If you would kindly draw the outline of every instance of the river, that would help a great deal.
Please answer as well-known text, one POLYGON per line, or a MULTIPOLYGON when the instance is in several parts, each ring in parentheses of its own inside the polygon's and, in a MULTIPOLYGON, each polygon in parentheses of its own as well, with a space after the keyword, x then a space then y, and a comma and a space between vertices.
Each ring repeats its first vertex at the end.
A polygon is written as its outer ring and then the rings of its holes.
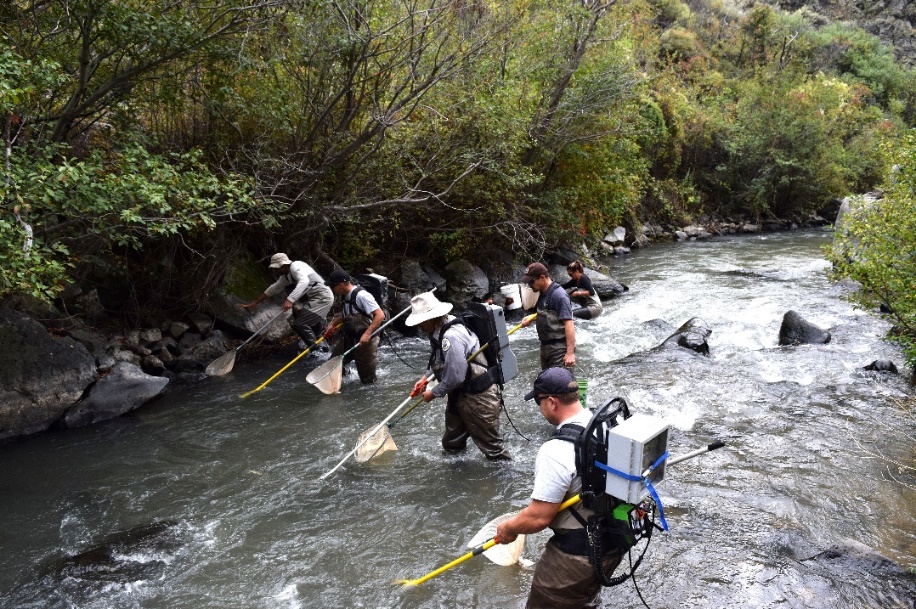
MULTIPOLYGON (((488 463, 473 446, 464 455, 445 456, 439 447, 443 406, 439 401, 419 408, 391 431, 399 449, 362 464, 350 462, 326 480, 318 480, 352 448, 360 432, 379 422, 404 399, 428 356, 425 340, 396 340, 399 357, 383 342, 379 383, 364 388, 351 373, 339 395, 324 396, 309 385, 301 362, 258 394, 239 399, 287 362, 285 357, 239 362, 233 373, 178 391, 125 417, 84 429, 48 432, 0 446, 0 608, 146 608, 191 609, 335 607, 523 607, 532 572, 523 566, 499 567, 478 556, 414 589, 401 589, 394 580, 419 577, 465 552, 465 544, 486 521, 527 504, 536 449, 552 432, 533 404, 521 400, 537 370, 537 342, 532 328, 512 336, 522 373, 504 391, 508 411, 522 438, 502 417, 513 463, 488 463)), ((822 248, 832 237, 827 231, 800 231, 654 246, 614 261, 614 275, 632 289, 625 296, 608 302, 600 319, 577 323, 579 374, 587 378, 590 406, 623 395, 634 411, 664 418, 672 425, 669 448, 673 457, 722 439, 726 448, 670 467, 659 489, 670 531, 656 534, 634 579, 648 607, 913 608, 916 589, 916 491, 891 479, 902 475, 875 454, 891 459, 913 457, 912 420, 900 404, 913 396, 903 376, 861 370, 874 359, 903 360, 897 348, 882 339, 888 323, 845 302, 842 288, 828 282, 822 248), (653 348, 692 316, 711 325, 710 356, 626 356, 653 348), (783 347, 777 345, 782 314, 791 309, 833 334, 828 345, 783 347)), ((632 580, 603 592, 609 607, 642 607, 632 580)), ((535 561, 548 535, 529 535, 524 556, 535 561)))

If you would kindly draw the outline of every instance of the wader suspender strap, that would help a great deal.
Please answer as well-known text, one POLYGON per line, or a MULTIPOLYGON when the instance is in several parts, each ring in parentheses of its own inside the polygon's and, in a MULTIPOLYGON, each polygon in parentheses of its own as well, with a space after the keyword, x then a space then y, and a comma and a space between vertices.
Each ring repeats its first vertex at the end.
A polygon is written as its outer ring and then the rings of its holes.
POLYGON ((364 290, 364 288, 357 286, 344 298, 344 305, 348 306, 351 314, 354 310, 364 316, 371 322, 372 316, 360 307, 356 298, 360 291, 364 290))
MULTIPOLYGON (((443 354, 441 358, 444 363, 444 353, 442 353, 442 339, 437 339, 430 335, 430 340, 433 346, 433 348, 427 366, 428 369, 432 370, 433 364, 436 358, 437 353, 443 354)), ((444 338, 446 331, 457 323, 461 323, 460 319, 456 318, 451 321, 446 323, 439 334, 440 337, 444 338)))
POLYGON ((552 282, 551 285, 545 293, 544 296, 545 308, 549 302, 552 295, 554 291, 560 287, 557 282, 552 282))
MULTIPOLYGON (((553 439, 558 439, 572 443, 575 447, 580 437, 586 429, 580 425, 572 423, 561 426, 553 432, 553 439)), ((566 510, 581 524, 583 528, 587 528, 587 522, 574 507, 570 507, 566 510)), ((581 476, 581 472, 579 451, 574 451, 575 453, 577 475, 581 476)))

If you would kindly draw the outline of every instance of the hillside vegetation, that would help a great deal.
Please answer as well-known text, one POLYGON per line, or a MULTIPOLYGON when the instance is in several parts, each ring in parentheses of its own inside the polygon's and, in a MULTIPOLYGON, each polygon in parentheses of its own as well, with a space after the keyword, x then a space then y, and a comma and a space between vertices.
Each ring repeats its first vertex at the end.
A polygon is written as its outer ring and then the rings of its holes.
MULTIPOLYGON (((0 113, 5 151, 0 186, 0 300, 26 295, 52 300, 102 282, 121 285, 123 298, 104 304, 136 315, 143 307, 162 309, 198 307, 223 277, 229 262, 246 251, 260 256, 280 250, 330 268, 333 261, 350 268, 409 255, 439 263, 464 256, 479 260, 502 248, 536 257, 558 243, 594 242, 619 223, 634 229, 647 221, 679 225, 696 218, 807 218, 832 198, 876 188, 888 173, 891 153, 916 121, 916 80, 906 48, 842 18, 835 3, 621 0, 568 2, 436 0, 253 1, 219 0, 15 0, 0 7, 0 113)), ((869 3, 868 28, 885 16, 899 29, 914 18, 906 3, 869 3)))

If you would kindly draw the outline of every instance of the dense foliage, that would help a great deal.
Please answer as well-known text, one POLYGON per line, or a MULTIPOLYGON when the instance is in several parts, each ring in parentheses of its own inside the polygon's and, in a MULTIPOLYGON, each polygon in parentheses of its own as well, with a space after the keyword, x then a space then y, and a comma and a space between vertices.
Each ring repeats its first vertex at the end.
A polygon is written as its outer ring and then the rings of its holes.
POLYGON ((51 299, 102 266, 130 274, 134 302, 169 296, 186 305, 191 288, 159 270, 180 265, 196 285, 190 300, 204 300, 234 252, 247 248, 260 256, 278 249, 355 268, 375 260, 413 254, 441 263, 461 256, 484 257, 499 249, 536 255, 559 243, 595 242, 618 223, 636 228, 646 221, 680 224, 701 216, 805 219, 831 198, 869 189, 879 182, 902 131, 916 121, 916 77, 888 46, 855 26, 831 22, 805 8, 790 13, 769 3, 662 0, 587 0, 583 1, 345 0, 338 2, 203 0, 17 0, 0 6, 0 107, 5 151, 0 188, 0 298, 23 293, 51 299))
POLYGON ((851 278, 861 286, 851 293, 851 298, 862 306, 872 308, 883 306, 895 324, 891 334, 903 347, 909 366, 916 366, 916 253, 912 247, 916 240, 916 131, 911 131, 886 152, 894 165, 884 185, 884 197, 876 201, 855 200, 849 212, 845 214, 830 254, 834 267, 834 274, 839 278, 851 278))

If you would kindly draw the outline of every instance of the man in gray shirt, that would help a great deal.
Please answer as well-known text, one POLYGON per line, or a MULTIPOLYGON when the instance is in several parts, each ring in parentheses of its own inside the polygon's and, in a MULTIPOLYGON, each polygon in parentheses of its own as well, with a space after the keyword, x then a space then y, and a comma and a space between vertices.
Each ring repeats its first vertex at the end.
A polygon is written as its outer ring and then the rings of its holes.
MULTIPOLYGON (((537 304, 537 317, 535 322, 540 344, 540 362, 542 370, 552 367, 562 367, 573 368, 576 364, 575 347, 576 343, 571 304, 569 297, 561 287, 549 277, 547 268, 543 263, 535 262, 529 265, 520 280, 532 289, 540 294, 537 304)), ((532 322, 526 320, 521 323, 526 327, 532 322)))
POLYGON ((293 317, 292 328, 301 339, 300 349, 306 349, 314 345, 318 336, 322 333, 325 327, 328 313, 333 303, 333 295, 319 274, 309 265, 301 261, 291 261, 285 253, 276 253, 271 258, 270 271, 278 279, 253 301, 240 306, 252 310, 262 302, 286 290, 288 294, 282 305, 285 310, 293 309, 293 317))
POLYGON ((425 403, 447 395, 445 430, 442 440, 442 447, 448 451, 465 450, 469 436, 489 460, 510 460, 511 456, 505 447, 499 430, 500 398, 499 388, 496 384, 475 383, 475 379, 485 376, 487 363, 483 352, 468 361, 480 347, 478 338, 459 320, 449 314, 453 304, 441 302, 430 292, 413 297, 411 301, 412 310, 404 324, 408 326, 418 326, 429 338, 432 350, 428 366, 440 383, 431 390, 426 390, 427 381, 426 377, 415 384, 411 396, 421 395, 425 403))

